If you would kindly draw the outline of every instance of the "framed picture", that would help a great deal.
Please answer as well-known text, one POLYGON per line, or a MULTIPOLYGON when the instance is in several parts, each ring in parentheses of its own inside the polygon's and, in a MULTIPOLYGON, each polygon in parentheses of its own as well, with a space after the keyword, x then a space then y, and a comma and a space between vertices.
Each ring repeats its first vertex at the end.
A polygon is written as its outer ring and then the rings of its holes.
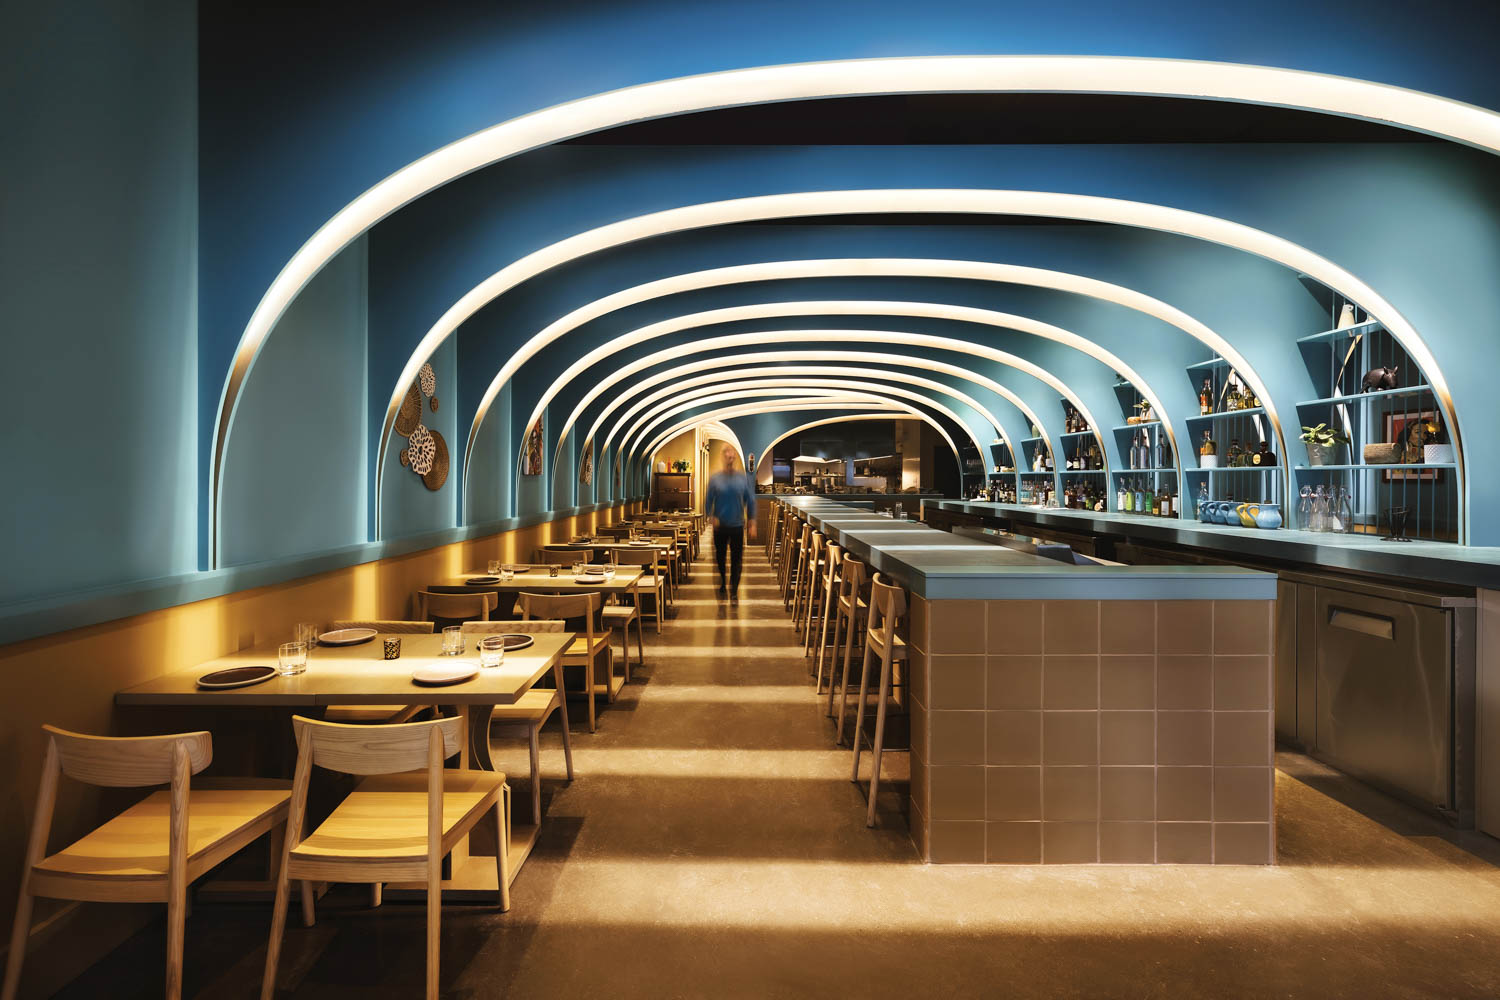
MULTIPOLYGON (((1411 412, 1387 413, 1383 416, 1385 436, 1384 440, 1401 446, 1402 452, 1400 459, 1401 464, 1417 464, 1423 462, 1423 446, 1431 440, 1429 436, 1439 425, 1439 416, 1435 411, 1425 410, 1411 412)), ((1385 470, 1382 478, 1386 481, 1440 481, 1443 469, 1402 469, 1394 468, 1385 470)))
POLYGON ((591 438, 583 443, 581 456, 579 480, 581 484, 591 485, 593 480, 593 440, 591 438))
POLYGON ((528 433, 522 458, 522 474, 528 476, 538 476, 542 474, 543 460, 542 456, 543 444, 543 419, 539 417, 528 433))

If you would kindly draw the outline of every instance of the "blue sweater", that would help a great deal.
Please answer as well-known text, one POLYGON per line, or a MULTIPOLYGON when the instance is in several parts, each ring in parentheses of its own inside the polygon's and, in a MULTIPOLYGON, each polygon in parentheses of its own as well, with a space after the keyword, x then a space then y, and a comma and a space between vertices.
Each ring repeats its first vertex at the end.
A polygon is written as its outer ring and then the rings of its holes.
POLYGON ((717 518, 720 525, 728 527, 743 527, 748 518, 754 518, 756 511, 755 492, 747 474, 741 471, 728 472, 720 471, 711 476, 705 500, 706 512, 712 517, 717 518))

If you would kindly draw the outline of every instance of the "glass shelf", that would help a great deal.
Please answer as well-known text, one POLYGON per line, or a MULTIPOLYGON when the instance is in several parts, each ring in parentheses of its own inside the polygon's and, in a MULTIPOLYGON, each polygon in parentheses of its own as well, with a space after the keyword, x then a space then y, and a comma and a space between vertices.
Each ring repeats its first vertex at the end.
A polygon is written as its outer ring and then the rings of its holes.
POLYGON ((1351 403, 1397 398, 1408 395, 1418 395, 1432 392, 1432 386, 1425 384, 1408 387, 1386 390, 1378 390, 1362 393, 1297 402, 1296 406, 1305 407, 1351 403))
POLYGON ((1383 329, 1382 323, 1378 321, 1366 321, 1366 322, 1343 328, 1325 331, 1297 339, 1298 344, 1308 344, 1329 343, 1340 338, 1349 338, 1383 329))
POLYGON ((1250 408, 1219 412, 1209 414, 1191 415, 1186 418, 1187 423, 1201 422, 1216 422, 1241 417, 1263 416, 1265 412, 1263 407, 1250 408))

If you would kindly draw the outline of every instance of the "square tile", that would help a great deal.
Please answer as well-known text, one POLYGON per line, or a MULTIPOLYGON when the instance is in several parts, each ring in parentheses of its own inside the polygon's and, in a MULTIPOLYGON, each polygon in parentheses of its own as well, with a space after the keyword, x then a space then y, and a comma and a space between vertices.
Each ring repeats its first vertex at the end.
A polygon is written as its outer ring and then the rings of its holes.
POLYGON ((1215 822, 1235 822, 1268 823, 1272 817, 1272 769, 1268 767, 1235 767, 1214 767, 1213 786, 1213 818, 1215 822))
POLYGON ((1063 765, 1094 764, 1098 761, 1097 735, 1098 717, 1097 712, 1079 711, 1042 712, 1043 764, 1063 765))
POLYGON ((1030 820, 1041 820, 1041 804, 1042 772, 1041 767, 988 767, 986 771, 986 818, 991 821, 1030 820))
POLYGON ((1219 710, 1245 710, 1266 711, 1272 709, 1271 659, 1266 656, 1214 656, 1213 661, 1214 689, 1214 709, 1219 710))
POLYGON ((983 864, 985 859, 985 822, 971 822, 934 821, 929 823, 928 840, 928 857, 930 862, 936 864, 983 864))
POLYGON ((986 714, 982 711, 934 711, 927 712, 928 763, 934 765, 967 764, 985 764, 985 732, 986 714))
POLYGON ((1042 713, 1038 711, 986 711, 986 763, 993 765, 1040 765, 1042 757, 1042 713))
POLYGON ((1265 865, 1273 863, 1270 825, 1265 823, 1213 823, 1213 864, 1265 865))
POLYGON ((1043 822, 1042 827, 1042 860, 1044 864, 1089 864, 1098 862, 1098 824, 1093 822, 1043 822))
POLYGON ((1213 651, 1213 617, 1212 606, 1208 601, 1156 601, 1158 620, 1157 653, 1165 654, 1209 653, 1213 651))
POLYGON ((990 864, 1039 864, 1041 860, 1041 834, 1042 824, 1038 822, 992 822, 986 824, 986 861, 990 864))
POLYGON ((927 705, 934 709, 981 709, 985 708, 986 658, 981 655, 933 655, 928 657, 929 671, 927 686, 929 694, 927 705))
POLYGON ((1213 818, 1213 774, 1215 769, 1211 767, 1173 767, 1163 766, 1157 768, 1157 819, 1163 821, 1207 821, 1213 818))
POLYGON ((1155 862, 1156 842, 1156 825, 1149 822, 1101 822, 1099 834, 1099 861, 1103 863, 1128 864, 1151 864, 1155 862))
POLYGON ((1099 742, 1099 760, 1102 765, 1155 764, 1156 738, 1155 713, 1150 711, 1111 711, 1100 711, 1099 742))
POLYGON ((910 595, 909 606, 909 631, 908 640, 914 650, 920 650, 924 652, 929 651, 928 628, 928 603, 926 599, 917 595, 910 595))
POLYGON ((1091 655, 1048 655, 1043 658, 1042 693, 1044 709, 1095 709, 1098 705, 1099 657, 1091 655))
POLYGON ((1157 716, 1157 762, 1161 764, 1182 765, 1207 765, 1213 762, 1213 713, 1205 711, 1158 711, 1157 716))
POLYGON ((1129 766, 1125 767, 1101 766, 1099 779, 1100 797, 1100 819, 1108 820, 1150 821, 1156 819, 1156 769, 1152 767, 1129 766))
POLYGON ((1099 649, 1099 601, 1049 600, 1045 602, 1043 651, 1048 654, 1076 654, 1097 653, 1099 649))
POLYGON ((985 613, 984 602, 975 600, 936 600, 927 602, 929 646, 929 654, 979 654, 985 651, 985 613))
POLYGON ((1038 709, 1042 707, 1042 679, 1043 657, 1039 655, 991 655, 987 658, 986 705, 987 709, 1038 709))
POLYGON ((1106 709, 1154 709, 1156 705, 1156 659, 1154 655, 1103 655, 1099 662, 1100 688, 1100 707, 1106 709))
POLYGON ((1156 602, 1148 600, 1138 601, 1103 601, 1100 605, 1100 632, 1104 645, 1102 649, 1110 653, 1125 654, 1154 654, 1156 650, 1156 602))
POLYGON ((1214 712, 1213 761, 1216 765, 1271 765, 1274 739, 1271 727, 1271 712, 1214 712))
POLYGON ((1214 643, 1213 652, 1222 655, 1270 655, 1272 647, 1272 622, 1270 601, 1213 601, 1214 643))
POLYGON ((986 615, 988 622, 988 652, 993 653, 1020 654, 1040 654, 1043 650, 1043 601, 1032 601, 991 600, 987 602, 986 615))
POLYGON ((1157 680, 1156 707, 1162 710, 1211 709, 1213 701, 1213 659, 1207 655, 1160 655, 1157 661, 1157 680))
POLYGON ((985 769, 982 765, 928 766, 928 797, 930 806, 929 819, 936 821, 963 820, 983 820, 985 808, 985 769))
POLYGON ((1049 766, 1042 769, 1042 819, 1047 820, 1097 820, 1099 813, 1099 769, 1094 766, 1049 766))
POLYGON ((1213 857, 1212 831, 1210 823, 1188 823, 1162 822, 1157 824, 1157 863, 1162 864, 1211 864, 1213 857))

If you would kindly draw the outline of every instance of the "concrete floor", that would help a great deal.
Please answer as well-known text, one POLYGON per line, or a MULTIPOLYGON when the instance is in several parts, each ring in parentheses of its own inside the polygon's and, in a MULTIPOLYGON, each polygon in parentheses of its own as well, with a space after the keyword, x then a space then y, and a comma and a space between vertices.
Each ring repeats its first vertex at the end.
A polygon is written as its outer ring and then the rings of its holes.
MULTIPOLYGON (((1494 867, 1496 841, 1446 829, 1299 757, 1283 757, 1277 787, 1280 864, 1272 868, 1148 867, 954 868, 918 864, 901 815, 905 754, 890 755, 879 830, 865 828, 863 788, 849 783, 849 753, 836 749, 760 548, 751 545, 743 600, 733 610, 716 603, 706 561, 681 594, 679 618, 648 639, 648 666, 602 716, 598 734, 575 730, 576 781, 564 785, 559 737, 553 731, 542 748, 546 821, 539 847, 514 884, 512 912, 452 905, 444 913, 442 957, 445 996, 479 998, 664 997, 1500 997, 1500 868, 1494 867)), ((423 907, 395 904, 368 910, 363 892, 344 887, 323 900, 316 928, 290 923, 280 973, 285 996, 308 997, 418 997, 423 981, 423 907)), ((199 904, 188 924, 187 994, 216 998, 253 997, 261 977, 268 907, 199 904)), ((161 995, 161 922, 130 939, 61 994, 71 998, 161 995)), ((525 774, 523 744, 501 766, 525 774)), ((516 809, 526 810, 525 778, 516 778, 516 809)))

